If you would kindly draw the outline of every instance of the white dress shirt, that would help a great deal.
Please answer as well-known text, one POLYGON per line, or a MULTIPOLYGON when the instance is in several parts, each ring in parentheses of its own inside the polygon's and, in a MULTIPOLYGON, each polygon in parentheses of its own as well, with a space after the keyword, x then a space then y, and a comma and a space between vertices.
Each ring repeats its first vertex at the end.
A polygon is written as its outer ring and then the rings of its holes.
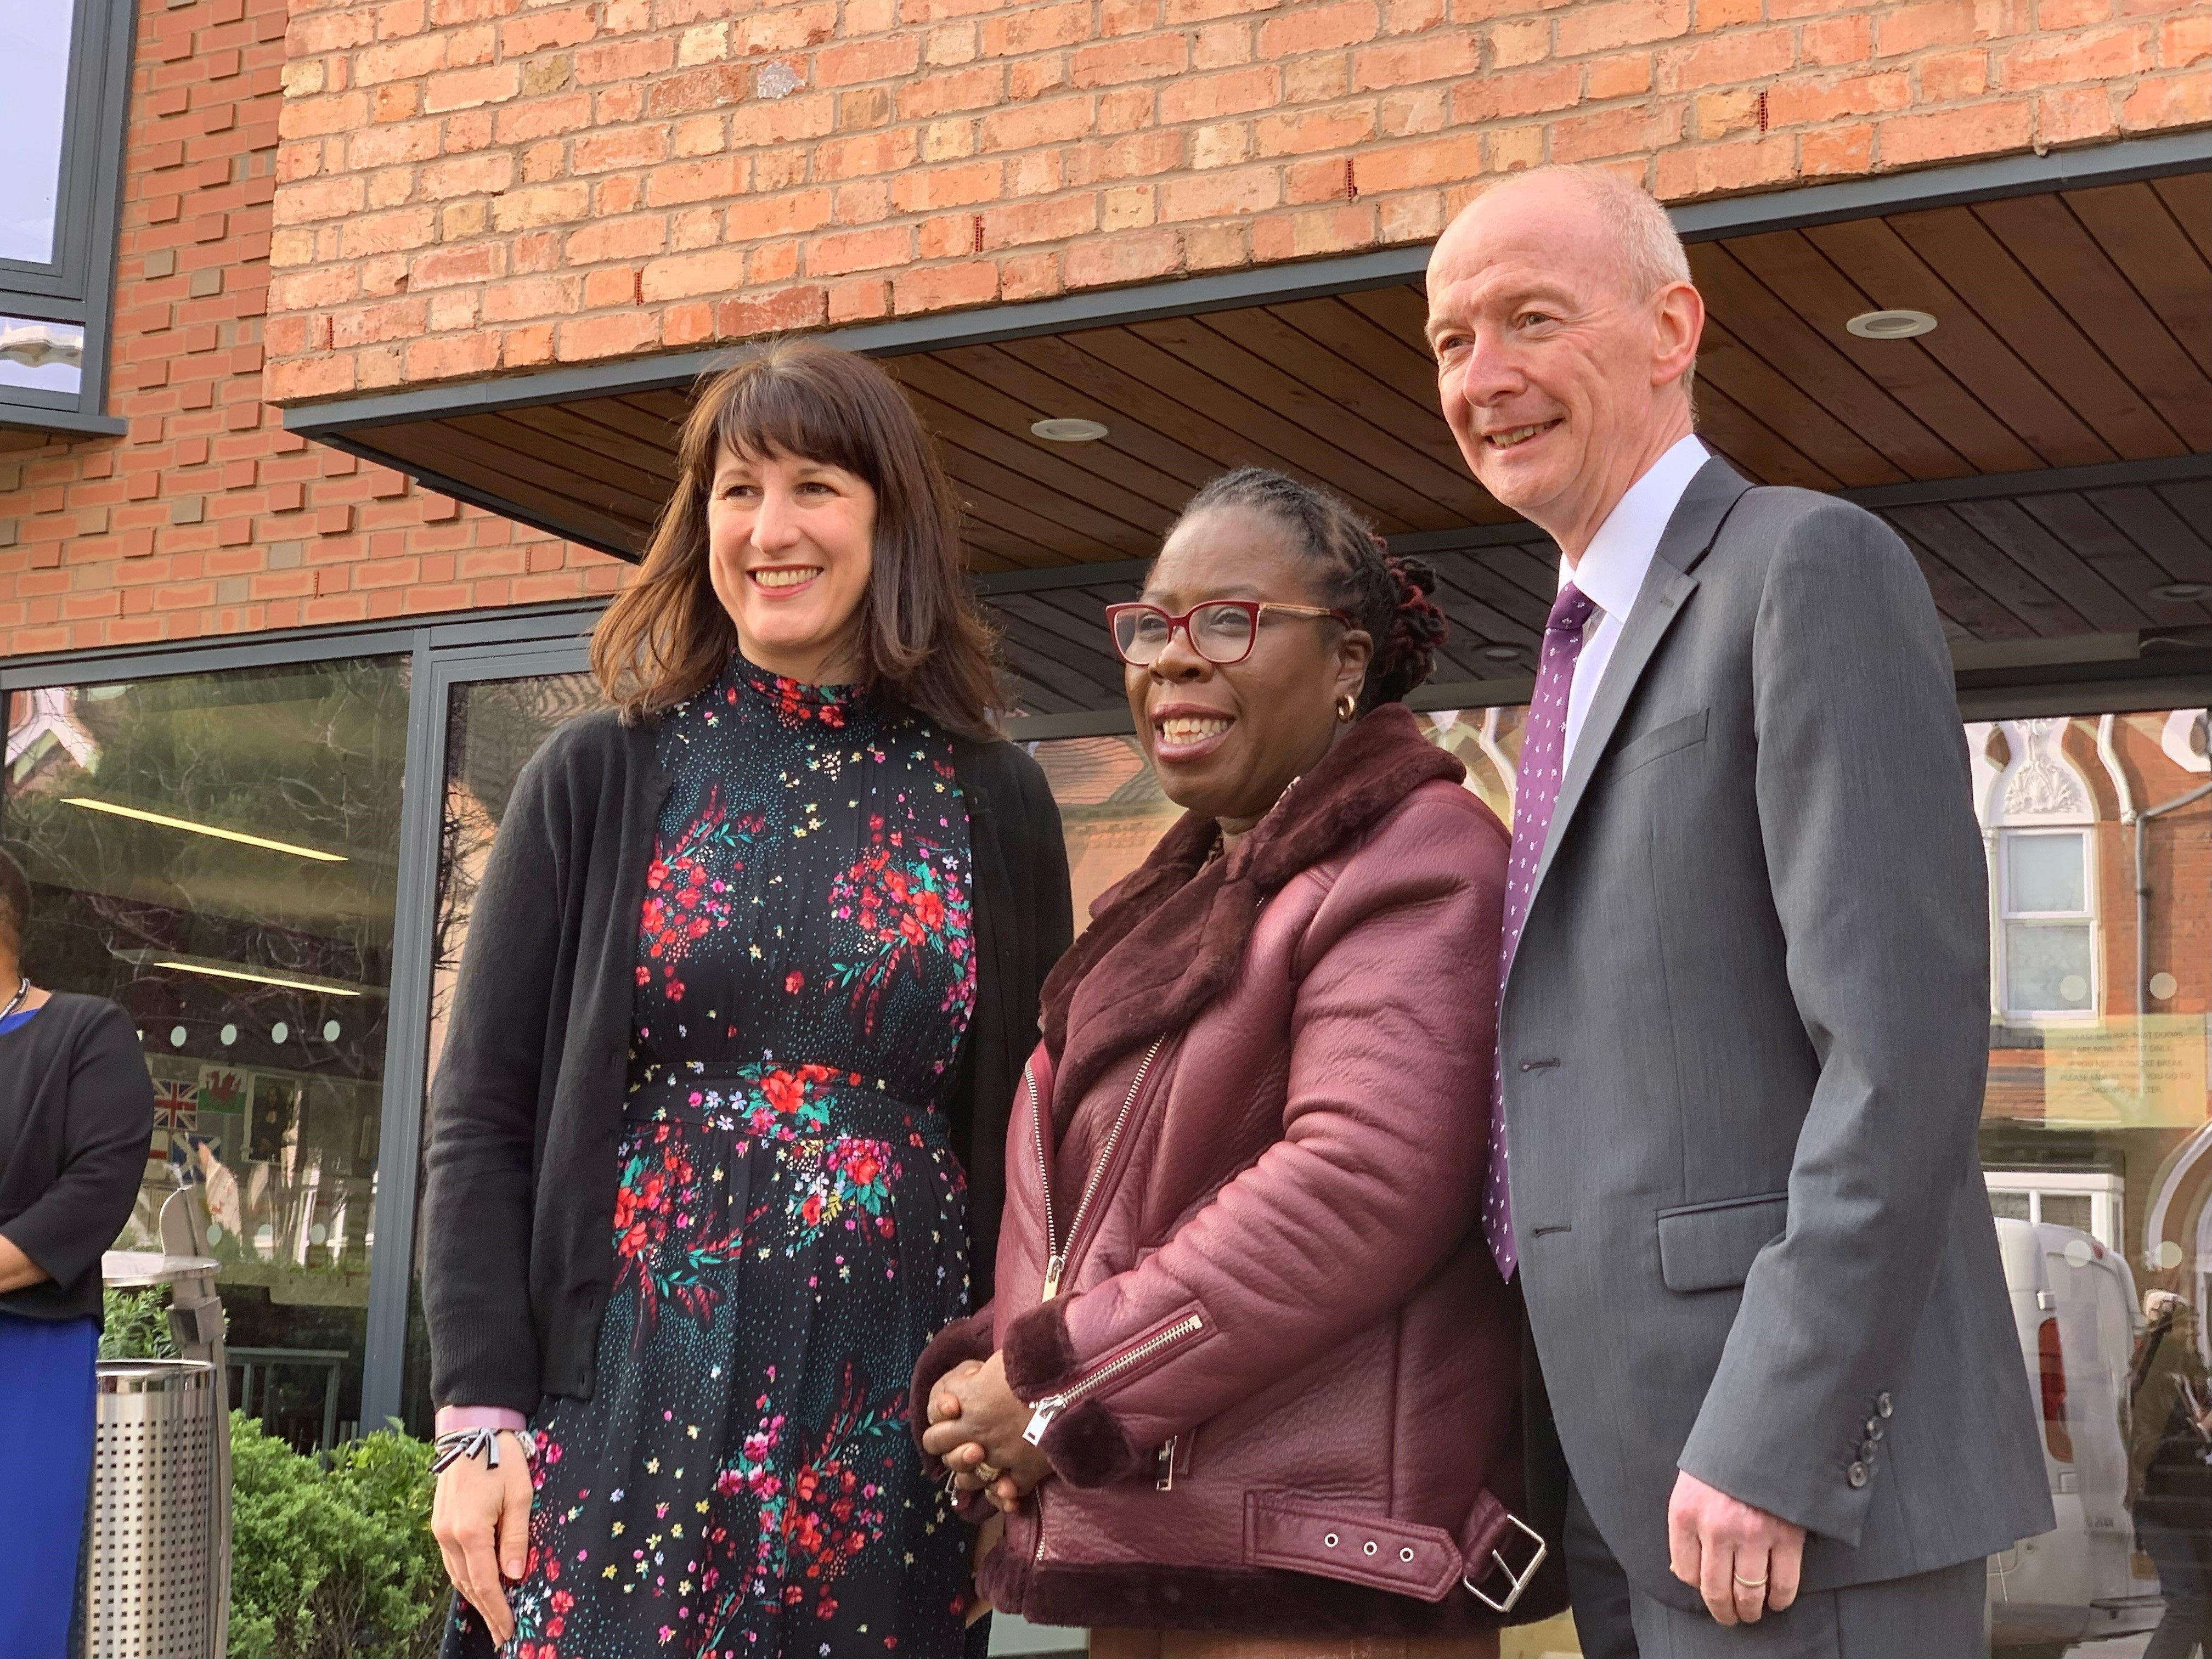
POLYGON ((1597 608, 1587 623, 1570 688, 1562 765, 1571 762, 1587 713, 1644 580, 1660 539, 1690 483, 1711 453, 1694 434, 1677 441, 1631 486, 1595 533, 1577 565, 1570 565, 1563 556, 1559 568, 1559 587, 1571 581, 1597 608))

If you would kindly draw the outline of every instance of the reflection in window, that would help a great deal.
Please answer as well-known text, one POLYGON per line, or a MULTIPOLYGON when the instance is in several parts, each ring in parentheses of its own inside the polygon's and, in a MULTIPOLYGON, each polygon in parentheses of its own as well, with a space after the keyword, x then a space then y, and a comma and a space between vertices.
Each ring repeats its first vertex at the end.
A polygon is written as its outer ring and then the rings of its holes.
POLYGON ((2091 1009, 2094 959, 2087 870, 2088 837, 2085 831, 2003 831, 2000 886, 2003 915, 2003 950, 2007 1013, 2018 1016, 2081 1012, 2091 1009))
POLYGON ((15 0, 0 6, 0 64, 4 64, 4 94, 0 94, 0 155, 8 159, 0 170, 0 258, 47 264, 56 258, 55 240, 74 6, 63 0, 15 0))
MULTIPOLYGON (((596 682, 589 673, 575 672, 465 684, 453 688, 448 703, 445 781, 434 921, 426 1083, 436 1072, 474 903, 497 831, 523 766, 556 728, 601 702, 596 682)), ((410 1322, 403 1384, 403 1416, 412 1431, 426 1432, 434 1414, 428 1395, 428 1349, 420 1298, 420 1179, 418 1170, 416 1271, 410 1276, 410 1322)))
POLYGON ((380 1113, 408 682, 404 659, 366 659, 21 692, 10 696, 0 834, 27 868, 35 896, 26 966, 43 984, 113 998, 138 1024, 159 1103, 137 1211, 120 1245, 155 1249, 158 1205, 179 1183, 204 1186, 234 1349, 279 1351, 257 1396, 272 1428, 307 1446, 324 1434, 324 1370, 301 1351, 342 1354, 335 1417, 357 1419, 380 1113))
POLYGON ((83 327, 75 325, 0 315, 0 387, 15 387, 74 394, 81 389, 85 336, 83 327))

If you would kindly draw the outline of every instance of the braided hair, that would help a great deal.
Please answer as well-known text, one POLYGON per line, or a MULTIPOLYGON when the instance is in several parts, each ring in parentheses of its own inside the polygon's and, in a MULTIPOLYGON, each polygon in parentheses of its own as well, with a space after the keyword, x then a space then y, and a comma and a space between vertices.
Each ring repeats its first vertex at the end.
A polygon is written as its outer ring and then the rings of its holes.
POLYGON ((1448 634, 1448 621, 1429 597, 1437 587, 1433 570, 1424 560, 1388 554, 1382 539, 1358 512, 1335 494, 1267 469, 1245 465, 1213 478, 1186 505, 1178 523, 1210 509, 1238 508, 1264 513, 1291 532, 1296 550, 1320 568, 1326 603, 1349 614, 1376 643, 1358 707, 1360 714, 1402 699, 1430 677, 1435 653, 1448 634))

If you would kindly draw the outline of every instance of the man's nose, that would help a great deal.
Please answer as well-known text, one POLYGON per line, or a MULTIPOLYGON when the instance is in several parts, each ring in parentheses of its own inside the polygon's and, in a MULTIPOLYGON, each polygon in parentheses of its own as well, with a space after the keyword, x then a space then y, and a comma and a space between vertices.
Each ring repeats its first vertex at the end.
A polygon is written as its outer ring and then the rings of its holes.
POLYGON ((1504 345, 1494 331, 1482 331, 1459 359, 1455 378, 1457 396, 1470 406, 1479 409, 1521 392, 1526 385, 1515 354, 1504 345))

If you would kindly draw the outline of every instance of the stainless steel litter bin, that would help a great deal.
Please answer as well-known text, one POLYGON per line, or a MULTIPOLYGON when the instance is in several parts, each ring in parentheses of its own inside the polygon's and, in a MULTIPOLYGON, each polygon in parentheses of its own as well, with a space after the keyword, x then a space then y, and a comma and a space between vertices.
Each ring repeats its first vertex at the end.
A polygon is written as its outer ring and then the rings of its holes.
POLYGON ((97 1419, 86 1603, 88 1659, 223 1659, 227 1644, 230 1534, 229 1428, 222 1315, 214 1285, 219 1264, 205 1255, 198 1200, 189 1189, 171 1194, 161 1215, 163 1252, 108 1252, 103 1261, 103 1281, 112 1289, 168 1288, 170 1323, 179 1358, 101 1361, 97 1367, 97 1419))

